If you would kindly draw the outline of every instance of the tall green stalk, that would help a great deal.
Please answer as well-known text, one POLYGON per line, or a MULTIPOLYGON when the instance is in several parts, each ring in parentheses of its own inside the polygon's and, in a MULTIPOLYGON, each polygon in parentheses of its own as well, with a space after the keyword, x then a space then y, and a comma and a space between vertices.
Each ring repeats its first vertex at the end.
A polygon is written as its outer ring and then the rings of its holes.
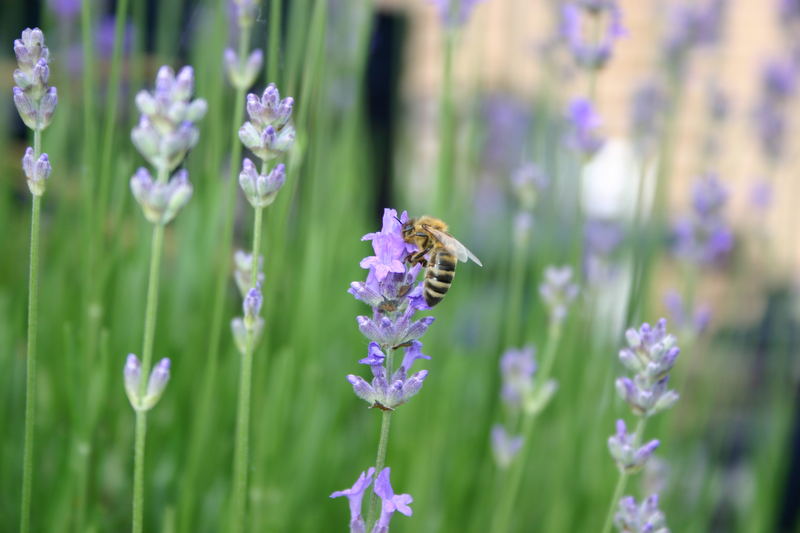
POLYGON ((279 83, 278 76, 280 56, 281 34, 282 10, 283 0, 270 0, 268 46, 266 66, 267 82, 279 83))
MULTIPOLYGON (((36 361, 38 326, 39 263, 41 195, 33 194, 32 202, 28 302, 27 363, 26 397, 22 493, 20 527, 21 533, 28 533, 30 529, 31 502, 33 478, 35 435, 36 393, 36 361)), ((34 130, 34 160, 38 159, 41 152, 41 130, 34 130)))
MULTIPOLYGON (((233 480, 232 515, 232 533, 241 533, 244 529, 246 510, 247 478, 247 469, 249 457, 250 422, 250 412, 253 356, 257 340, 257 335, 250 333, 248 337, 246 349, 243 358, 240 371, 239 398, 237 416, 237 425, 234 456, 233 480)), ((255 207, 253 238, 251 274, 251 287, 256 287, 259 273, 258 263, 260 248, 263 207, 255 207)), ((263 164, 262 172, 266 172, 266 163, 263 164)))
POLYGON ((453 171, 455 152, 453 88, 453 59, 456 35, 456 30, 452 28, 445 28, 444 56, 443 69, 443 79, 440 96, 440 107, 439 140, 440 144, 437 171, 436 200, 436 210, 446 216, 454 186, 453 171))
MULTIPOLYGON (((153 226, 151 245, 150 262, 146 308, 141 370, 141 375, 145 377, 139 382, 139 397, 144 398, 146 394, 148 381, 146 377, 150 375, 158 302, 159 273, 163 246, 164 228, 163 224, 158 223, 153 226)), ((137 408, 136 415, 134 478, 132 532, 137 533, 142 533, 143 527, 144 503, 144 473, 146 425, 146 410, 137 408)), ((158 172, 158 182, 164 184, 168 178, 168 170, 161 167, 158 172)))
MULTIPOLYGON (((375 471, 374 475, 377 476, 385 467, 388 448, 388 442, 391 423, 392 410, 384 410, 382 414, 380 434, 375 464, 375 471)), ((377 519, 377 515, 380 499, 380 497, 373 491, 370 496, 369 506, 367 516, 367 531, 371 531, 377 519)), ((393 372, 393 349, 390 347, 382 347, 386 354, 386 375, 391 376, 393 372)))
MULTIPOLYGON (((512 513, 524 472, 527 456, 525 452, 529 449, 533 431, 539 412, 525 412, 522 423, 521 434, 525 448, 521 450, 518 458, 513 464, 508 476, 507 481, 503 484, 502 497, 497 511, 494 516, 490 530, 494 533, 504 533, 509 530, 512 513)), ((550 378, 550 374, 562 333, 562 322, 558 320, 552 320, 549 327, 547 348, 542 358, 541 368, 536 377, 534 391, 540 391, 550 378)))

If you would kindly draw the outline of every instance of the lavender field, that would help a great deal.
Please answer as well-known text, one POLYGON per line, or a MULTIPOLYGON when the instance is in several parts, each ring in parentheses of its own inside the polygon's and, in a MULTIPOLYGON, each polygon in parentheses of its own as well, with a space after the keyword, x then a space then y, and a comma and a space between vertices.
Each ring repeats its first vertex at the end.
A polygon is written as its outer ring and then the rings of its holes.
POLYGON ((540 533, 800 533, 800 209, 800 0, 6 0, 0 7, 0 93, 0 315, 0 532, 41 533, 328 533, 540 533))

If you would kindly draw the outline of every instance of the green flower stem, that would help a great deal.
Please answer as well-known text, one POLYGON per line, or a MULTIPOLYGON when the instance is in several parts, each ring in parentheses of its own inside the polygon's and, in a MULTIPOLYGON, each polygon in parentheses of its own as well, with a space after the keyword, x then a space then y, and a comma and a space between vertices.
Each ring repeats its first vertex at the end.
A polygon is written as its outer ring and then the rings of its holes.
POLYGON ((524 243, 519 239, 515 238, 511 251, 509 279, 509 302, 508 311, 506 317, 506 325, 504 339, 504 346, 514 346, 518 341, 521 327, 522 307, 525 281, 527 248, 527 239, 524 243))
POLYGON ((444 48, 443 81, 440 96, 440 112, 439 135, 440 143, 437 173, 436 206, 437 212, 446 214, 453 192, 453 168, 455 153, 454 126, 453 83, 453 61, 456 33, 456 29, 446 29, 444 48))
MULTIPOLYGON (((163 244, 164 230, 164 224, 155 224, 153 228, 151 246, 151 255, 146 306, 144 334, 139 395, 143 398, 146 394, 148 378, 151 366, 158 301, 159 275, 163 244)), ((136 411, 136 418, 134 479, 132 532, 137 533, 142 533, 143 527, 144 501, 144 469, 146 426, 146 411, 136 411)), ((159 168, 158 181, 163 184, 168 178, 168 170, 159 168)))
MULTIPOLYGON (((27 355, 27 371, 25 421, 23 463, 23 473, 20 529, 21 533, 28 533, 30 529, 31 501, 33 477, 34 449, 35 440, 36 386, 36 361, 38 326, 39 261, 41 196, 33 195, 32 204, 29 279, 27 355)), ((41 130, 34 130, 34 160, 37 160, 41 152, 41 130)))
MULTIPOLYGON (((602 533, 610 533, 613 523, 614 516, 620 500, 622 497, 630 474, 621 471, 608 509, 605 521, 603 526, 602 533)), ((634 441, 636 446, 640 444, 646 421, 646 417, 641 417, 638 421, 635 431, 634 441)))
MULTIPOLYGON (((519 456, 510 469, 507 481, 504 485, 504 496, 501 500, 493 520, 491 531, 495 533, 504 533, 509 530, 512 512, 525 468, 527 457, 527 447, 520 451, 519 456)), ((561 322, 551 320, 548 332, 548 344, 542 359, 542 365, 536 379, 534 391, 540 391, 542 386, 548 381, 562 333, 561 322)), ((524 414, 520 433, 523 439, 524 446, 530 443, 538 412, 524 414)))
POLYGON ((278 76, 281 38, 282 0, 270 0, 269 25, 268 46, 266 67, 267 81, 278 83, 278 76))
MULTIPOLYGON (((253 358, 256 342, 256 335, 249 331, 244 357, 242 361, 240 374, 239 393, 233 474, 232 521, 232 533, 239 533, 243 532, 246 513, 247 473, 249 457, 250 412, 253 358)), ((258 272, 258 261, 260 246, 263 208, 257 206, 255 213, 252 253, 253 261, 252 265, 251 282, 252 287, 256 287, 258 272)), ((262 167, 262 172, 266 171, 266 162, 262 167)))
MULTIPOLYGON (((382 417, 379 441, 375 464, 375 477, 381 472, 385 466, 387 453, 392 411, 387 410, 382 412, 382 417)), ((371 531, 377 519, 378 506, 380 498, 372 491, 370 496, 370 500, 367 518, 367 530, 371 531)))

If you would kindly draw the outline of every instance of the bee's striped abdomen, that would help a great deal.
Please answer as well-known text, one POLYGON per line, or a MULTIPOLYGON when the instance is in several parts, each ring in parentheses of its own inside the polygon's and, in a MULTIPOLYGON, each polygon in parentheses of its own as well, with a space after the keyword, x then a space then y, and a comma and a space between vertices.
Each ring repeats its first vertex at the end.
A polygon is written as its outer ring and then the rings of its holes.
POLYGON ((457 259, 454 255, 447 250, 443 249, 435 249, 432 254, 425 274, 424 291, 424 295, 426 303, 429 307, 433 307, 441 301, 451 285, 454 277, 457 259))

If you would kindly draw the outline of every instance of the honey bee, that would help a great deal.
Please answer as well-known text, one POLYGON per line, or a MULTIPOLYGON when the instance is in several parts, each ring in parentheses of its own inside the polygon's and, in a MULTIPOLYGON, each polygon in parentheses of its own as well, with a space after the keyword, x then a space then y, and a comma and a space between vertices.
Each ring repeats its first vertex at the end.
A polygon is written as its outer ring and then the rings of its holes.
POLYGON ((448 225, 441 220, 426 215, 418 218, 409 219, 402 227, 404 241, 417 245, 418 251, 411 253, 406 260, 412 264, 421 263, 426 269, 424 284, 424 296, 426 304, 430 307, 434 307, 442 300, 452 284, 455 274, 456 266, 458 261, 466 262, 470 259, 482 267, 480 260, 448 232, 448 225), (430 253, 429 260, 424 258, 430 253))

